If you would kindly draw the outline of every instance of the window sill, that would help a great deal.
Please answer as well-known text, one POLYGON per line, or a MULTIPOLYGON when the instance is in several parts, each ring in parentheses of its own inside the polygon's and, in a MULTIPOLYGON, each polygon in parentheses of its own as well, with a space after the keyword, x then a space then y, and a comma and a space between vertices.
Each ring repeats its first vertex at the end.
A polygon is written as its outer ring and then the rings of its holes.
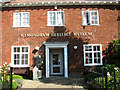
POLYGON ((21 66, 23 65, 12 65, 10 66, 15 68, 22 67, 31 67, 28 65, 24 66, 26 65, 21 66))
POLYGON ((81 25, 84 26, 100 26, 100 24, 96 25, 81 25))
POLYGON ((30 26, 12 26, 12 28, 30 28, 30 26))
POLYGON ((84 64, 84 66, 99 66, 104 64, 84 64))
POLYGON ((65 25, 47 25, 47 27, 65 27, 65 25))

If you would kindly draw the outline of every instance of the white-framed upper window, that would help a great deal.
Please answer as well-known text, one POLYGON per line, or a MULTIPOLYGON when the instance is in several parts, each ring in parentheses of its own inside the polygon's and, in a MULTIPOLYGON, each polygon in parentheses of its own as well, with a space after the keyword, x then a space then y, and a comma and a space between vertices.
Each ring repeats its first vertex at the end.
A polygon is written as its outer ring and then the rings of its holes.
POLYGON ((29 27, 29 25, 30 19, 29 21, 30 17, 30 13, 28 12, 14 12, 13 15, 13 27, 29 27))
POLYGON ((98 10, 83 10, 82 13, 83 26, 92 25, 99 25, 99 15, 98 10))
POLYGON ((12 46, 11 55, 11 61, 12 67, 29 67, 29 55, 30 47, 28 46, 12 46))
POLYGON ((102 45, 100 44, 85 44, 83 45, 84 51, 84 66, 88 66, 101 65, 103 64, 102 59, 102 45))
POLYGON ((64 11, 60 11, 62 10, 58 11, 48 11, 48 25, 46 26, 64 26, 64 11))

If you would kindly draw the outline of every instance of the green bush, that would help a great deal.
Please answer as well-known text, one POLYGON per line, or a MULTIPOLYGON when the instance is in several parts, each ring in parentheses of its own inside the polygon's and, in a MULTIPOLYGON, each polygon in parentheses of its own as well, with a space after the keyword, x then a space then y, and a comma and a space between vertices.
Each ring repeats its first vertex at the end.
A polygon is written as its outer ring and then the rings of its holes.
MULTIPOLYGON (((113 74, 114 68, 117 66, 114 64, 110 65, 112 64, 108 64, 106 66, 107 68, 107 72, 110 72, 110 74, 113 74)), ((101 67, 104 68, 105 68, 105 66, 101 67)))
MULTIPOLYGON (((94 84, 96 84, 96 86, 100 87, 98 88, 102 87, 102 83, 104 82, 104 89, 105 87, 105 78, 103 77, 104 78, 100 77, 98 77, 94 79, 94 84), (98 81, 98 79, 99 79, 99 80, 98 81)), ((108 78, 108 82, 107 80, 108 87, 109 89, 114 88, 114 78, 115 77, 111 76, 109 77, 108 78)), ((119 90, 120 89, 120 85, 119 87, 118 84, 116 84, 116 86, 117 90, 119 90)), ((117 77, 116 79, 116 83, 119 83, 118 81, 119 81, 117 77)))
MULTIPOLYGON (((17 83, 18 87, 22 87, 23 83, 24 78, 23 80, 22 76, 18 75, 14 75, 12 76, 13 80, 15 80, 17 83)), ((10 76, 8 76, 8 79, 10 79, 10 76)))
POLYGON ((85 74, 84 77, 85 82, 86 82, 90 79, 93 79, 97 77, 98 76, 92 73, 88 73, 90 74, 85 74))
MULTIPOLYGON (((2 86, 2 89, 9 89, 10 87, 11 82, 6 80, 6 82, 5 80, 2 86)), ((17 82, 14 80, 13 79, 12 86, 13 90, 17 90, 15 89, 19 86, 17 86, 17 82)))

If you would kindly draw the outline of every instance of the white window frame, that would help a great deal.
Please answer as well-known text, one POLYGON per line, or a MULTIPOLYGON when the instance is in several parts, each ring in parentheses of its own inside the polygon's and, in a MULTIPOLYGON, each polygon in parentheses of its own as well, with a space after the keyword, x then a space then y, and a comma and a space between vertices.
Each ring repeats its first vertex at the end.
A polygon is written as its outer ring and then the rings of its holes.
POLYGON ((28 45, 24 45, 26 46, 12 46, 11 49, 11 66, 14 67, 30 67, 29 64, 30 59, 29 61, 30 58, 30 46, 28 45), (14 54, 16 54, 18 53, 14 53, 14 47, 20 47, 20 51, 18 54, 20 54, 20 64, 18 65, 14 65, 14 54), (21 60, 22 62, 21 57, 22 54, 28 54, 28 64, 24 65, 21 64, 21 60), (28 52, 22 52, 21 49, 22 51, 22 47, 28 47, 28 52))
POLYGON ((65 26, 65 17, 64 13, 65 15, 64 11, 60 11, 62 10, 58 11, 48 11, 48 12, 47 16, 48 14, 47 19, 47 26, 65 26), (58 25, 57 20, 57 12, 63 12, 63 24, 62 25, 58 25), (55 17, 56 25, 51 25, 49 21, 50 21, 50 14, 49 13, 51 12, 55 12, 55 17))
POLYGON ((83 26, 99 26, 100 25, 99 20, 99 14, 98 10, 83 10, 82 13, 82 18, 83 26), (97 20, 98 24, 92 24, 91 19, 91 12, 97 12, 97 20), (90 24, 87 24, 86 19, 87 21, 87 18, 84 13, 85 13, 88 12, 89 20, 90 24))
POLYGON ((102 44, 85 44, 83 45, 84 51, 84 66, 92 66, 99 65, 103 65, 102 56, 102 44), (92 53, 92 64, 86 64, 85 60, 86 61, 85 53, 92 53), (96 52, 100 52, 100 63, 94 63, 94 53, 96 52), (92 46, 92 51, 85 51, 85 46, 92 46), (93 51, 93 46, 100 46, 100 51, 93 51))
POLYGON ((14 12, 13 15, 13 28, 16 28, 19 27, 17 28, 22 27, 30 27, 30 12, 14 12), (28 20, 29 18, 29 24, 28 25, 24 25, 23 22, 23 14, 25 13, 29 14, 28 20), (16 19, 15 15, 16 13, 20 13, 21 15, 20 19, 21 17, 21 25, 18 26, 14 23, 16 23, 16 19))

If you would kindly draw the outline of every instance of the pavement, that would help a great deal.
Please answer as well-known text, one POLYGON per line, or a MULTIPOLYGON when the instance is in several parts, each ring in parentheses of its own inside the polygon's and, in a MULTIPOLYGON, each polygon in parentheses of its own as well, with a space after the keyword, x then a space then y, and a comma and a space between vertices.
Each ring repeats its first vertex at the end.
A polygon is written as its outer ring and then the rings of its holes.
POLYGON ((43 78, 39 80, 34 80, 24 79, 24 86, 23 84, 22 89, 27 88, 31 89, 34 90, 32 89, 39 90, 37 89, 41 90, 39 89, 45 90, 43 89, 48 90, 60 90, 58 89, 63 90, 88 90, 87 87, 88 87, 84 82, 84 78, 79 74, 72 74, 72 75, 68 77, 70 78, 65 78, 62 76, 53 76, 49 78, 43 78))

